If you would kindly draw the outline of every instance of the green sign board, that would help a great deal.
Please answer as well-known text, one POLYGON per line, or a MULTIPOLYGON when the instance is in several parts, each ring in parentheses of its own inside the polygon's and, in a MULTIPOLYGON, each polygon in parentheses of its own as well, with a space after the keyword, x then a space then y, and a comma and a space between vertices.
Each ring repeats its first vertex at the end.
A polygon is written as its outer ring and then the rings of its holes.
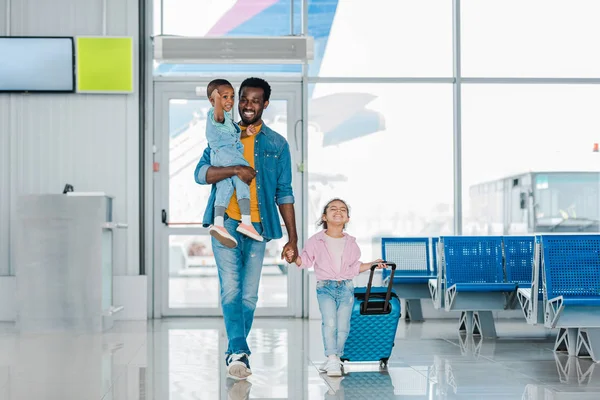
POLYGON ((100 37, 76 37, 76 56, 77 92, 88 93, 132 93, 134 84, 133 57, 133 37, 113 37, 104 36, 100 37))

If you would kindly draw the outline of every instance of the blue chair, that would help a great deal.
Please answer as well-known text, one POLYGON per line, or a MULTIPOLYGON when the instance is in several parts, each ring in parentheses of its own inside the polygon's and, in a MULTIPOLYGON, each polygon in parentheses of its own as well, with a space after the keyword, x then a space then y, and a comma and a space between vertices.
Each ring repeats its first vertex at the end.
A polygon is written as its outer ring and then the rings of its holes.
POLYGON ((505 261, 506 281, 509 282, 517 283, 519 288, 531 287, 532 275, 532 268, 534 249, 534 236, 503 236, 503 244, 505 261))
MULTIPOLYGON (((414 321, 422 321, 421 299, 430 297, 428 285, 429 280, 437 276, 437 266, 431 262, 430 247, 430 238, 420 237, 415 237, 411 238, 382 238, 382 257, 387 261, 395 263, 397 267, 395 273, 393 280, 393 287, 399 297, 406 300, 407 319, 414 321)), ((385 283, 388 278, 389 280, 390 271, 384 268, 382 275, 385 283)))
POLYGON ((486 337, 496 337, 496 334, 492 310, 506 310, 509 299, 516 293, 517 283, 505 281, 504 274, 502 237, 494 236, 481 236, 477 237, 459 236, 449 236, 440 238, 443 245, 444 306, 447 311, 457 310, 462 312, 459 329, 468 333, 479 333, 486 337))
POLYGON ((440 244, 440 238, 435 236, 432 240, 432 254, 433 264, 437 272, 436 276, 428 281, 428 286, 435 310, 444 308, 444 285, 445 283, 443 271, 443 248, 440 244))
MULTIPOLYGON (((503 243, 505 281, 516 283, 518 289, 531 288, 534 245, 534 236, 503 236, 503 243)), ((515 290, 513 298, 509 299, 509 308, 514 310, 519 303, 517 300, 518 294, 515 290)))
MULTIPOLYGON (((540 283, 541 269, 541 237, 537 235, 533 237, 533 253, 529 255, 529 247, 524 243, 519 243, 520 239, 516 239, 512 242, 505 241, 505 256, 507 272, 509 268, 513 268, 513 264, 517 264, 517 268, 523 267, 529 257, 531 258, 529 265, 530 282, 519 281, 515 278, 518 283, 517 298, 528 324, 535 325, 543 323, 544 319, 543 291, 540 283), (537 293, 537 301, 535 297, 531 298, 533 293, 537 293), (507 248, 514 249, 507 252, 507 248), (508 260, 511 256, 514 261, 508 260)), ((519 277, 524 280, 524 274, 519 277)))
POLYGON ((541 235, 542 257, 542 279, 545 306, 544 325, 549 328, 559 328, 555 350, 566 349, 570 355, 587 355, 592 357, 596 362, 600 361, 600 235, 541 235))

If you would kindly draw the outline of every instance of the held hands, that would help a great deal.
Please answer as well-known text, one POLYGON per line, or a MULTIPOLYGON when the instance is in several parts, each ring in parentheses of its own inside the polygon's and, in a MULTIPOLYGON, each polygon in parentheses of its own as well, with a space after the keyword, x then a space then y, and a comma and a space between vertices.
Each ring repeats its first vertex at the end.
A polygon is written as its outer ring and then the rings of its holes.
MULTIPOLYGON (((285 258, 288 263, 292 263, 292 261, 294 254, 295 254, 293 250, 288 250, 285 254, 285 258)), ((297 266, 301 266, 302 265, 302 261, 300 256, 298 256, 295 258, 295 262, 297 266)))
POLYGON ((285 258, 286 262, 290 263, 296 262, 297 265, 301 265, 301 260, 299 256, 298 258, 298 251, 297 244, 292 242, 288 242, 284 247, 281 257, 283 259, 285 258), (300 264, 297 263, 300 262, 300 264))

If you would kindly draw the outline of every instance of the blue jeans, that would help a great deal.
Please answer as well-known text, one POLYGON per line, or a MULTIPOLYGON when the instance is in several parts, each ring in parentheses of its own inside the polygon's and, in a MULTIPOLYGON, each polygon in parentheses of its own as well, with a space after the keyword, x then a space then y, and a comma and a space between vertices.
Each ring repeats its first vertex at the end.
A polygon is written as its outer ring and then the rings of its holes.
MULTIPOLYGON (((224 223, 225 228, 238 241, 238 246, 234 248, 228 248, 212 237, 212 247, 218 271, 221 293, 221 303, 226 331, 229 343, 226 354, 243 353, 250 355, 250 350, 247 343, 247 338, 252 325, 258 297, 258 291, 266 245, 265 241, 259 242, 235 232, 240 222, 228 217, 224 223)), ((262 225, 257 223, 253 224, 258 233, 262 234, 262 225)))
POLYGON ((234 177, 224 179, 216 183, 216 193, 215 206, 219 206, 227 208, 230 202, 235 190, 237 200, 246 199, 250 199, 250 193, 249 186, 236 176, 232 176, 234 177))
MULTIPOLYGON (((222 180, 216 183, 216 193, 215 206, 227 207, 235 190, 237 199, 250 199, 250 195, 249 186, 236 176, 222 180)), ((243 146, 238 142, 239 146, 233 145, 229 145, 216 148, 211 151, 211 161, 213 166, 222 167, 242 165, 243 166, 250 166, 243 156, 243 146)))
POLYGON ((322 317, 322 332, 325 354, 325 356, 336 355, 340 357, 343 355, 345 343, 349 333, 351 316, 354 302, 354 289, 352 280, 336 281, 332 280, 317 281, 317 297, 322 317))

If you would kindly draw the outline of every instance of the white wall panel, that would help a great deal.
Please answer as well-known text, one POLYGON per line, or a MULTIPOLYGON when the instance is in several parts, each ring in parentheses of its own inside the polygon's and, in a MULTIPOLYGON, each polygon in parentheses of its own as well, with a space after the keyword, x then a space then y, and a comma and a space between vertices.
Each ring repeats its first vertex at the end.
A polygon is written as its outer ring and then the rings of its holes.
POLYGON ((0 35, 6 35, 6 6, 7 0, 0 0, 0 35))
MULTIPOLYGON (((8 96, 0 96, 0 276, 9 274, 9 210, 10 188, 9 173, 10 169, 9 150, 8 107, 9 107, 8 96)), ((6 35, 6 0, 0 0, 0 35, 6 35)))
MULTIPOLYGON (((102 22, 102 0, 13 0, 11 4, 11 35, 38 35, 94 35, 101 34, 102 22)), ((129 0, 106 0, 110 2, 120 3, 123 10, 129 0)), ((107 20, 109 25, 113 22, 107 20)))
POLYGON ((0 96, 0 275, 7 275, 9 271, 9 248, 10 238, 9 234, 10 222, 10 210, 9 206, 10 200, 10 156, 9 105, 8 96, 0 96))
MULTIPOLYGON (((14 95, 0 95, 0 201, 0 219, 9 214, 14 216, 18 195, 36 193, 61 193, 66 182, 72 184, 76 191, 103 191, 116 197, 114 214, 116 221, 129 223, 130 228, 116 233, 115 275, 135 275, 139 272, 138 191, 138 94, 124 95, 58 94, 14 95), (12 148, 13 152, 9 157, 4 157, 12 148), (5 205, 10 197, 10 209, 5 205)), ((13 0, 11 14, 11 35, 39 36, 62 35, 69 36, 102 34, 102 0, 13 0)), ((137 58, 137 39, 138 29, 137 0, 107 0, 107 35, 124 35, 136 37, 134 50, 137 58)), ((7 229, 0 225, 0 275, 7 274, 5 255, 9 240, 7 229)), ((3 16, 0 20, 0 33, 5 20, 3 16)), ((0 0, 1 7, 6 0, 0 0)))

